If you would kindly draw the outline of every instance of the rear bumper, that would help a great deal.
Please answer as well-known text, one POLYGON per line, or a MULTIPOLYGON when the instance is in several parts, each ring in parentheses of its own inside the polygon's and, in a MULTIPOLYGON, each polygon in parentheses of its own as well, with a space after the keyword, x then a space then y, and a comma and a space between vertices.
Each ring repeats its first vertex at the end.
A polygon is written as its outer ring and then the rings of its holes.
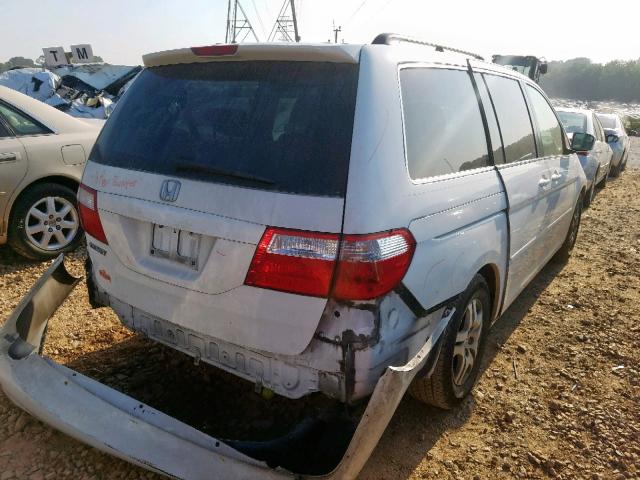
MULTIPOLYGON (((37 353, 44 341, 44 334, 48 320, 78 282, 65 271, 61 255, 52 265, 17 307, 0 332, 0 384, 9 398, 27 412, 73 437, 103 451, 145 468, 174 478, 189 479, 230 478, 300 478, 300 476, 282 469, 273 469, 224 443, 104 385, 42 357, 37 353)), ((385 429, 411 381, 427 364, 432 363, 436 345, 454 311, 442 318, 424 346, 408 363, 400 367, 388 367, 380 379, 342 459, 333 472, 318 478, 354 478, 364 465, 385 429)))

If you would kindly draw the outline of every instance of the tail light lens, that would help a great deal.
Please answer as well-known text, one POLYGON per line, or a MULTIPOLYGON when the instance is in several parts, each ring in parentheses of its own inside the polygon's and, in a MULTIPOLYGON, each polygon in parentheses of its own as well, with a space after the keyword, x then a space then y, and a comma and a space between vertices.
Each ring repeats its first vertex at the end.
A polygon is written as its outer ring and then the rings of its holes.
POLYGON ((409 231, 403 229, 367 235, 348 235, 341 237, 337 234, 328 234, 276 228, 267 228, 257 248, 245 281, 246 285, 312 296, 323 297, 333 296, 340 299, 363 300, 375 298, 392 290, 403 278, 409 266, 415 247, 415 241, 409 231))
POLYGON ((404 229, 388 232, 366 235, 347 235, 343 238, 340 255, 336 273, 336 279, 332 294, 336 298, 348 300, 362 300, 376 298, 389 292, 402 280, 410 264, 415 248, 415 240, 409 231, 404 229))
POLYGON ((97 201, 97 192, 93 189, 83 184, 81 184, 78 190, 77 197, 78 201, 79 213, 82 226, 86 233, 103 243, 108 244, 98 212, 97 201))

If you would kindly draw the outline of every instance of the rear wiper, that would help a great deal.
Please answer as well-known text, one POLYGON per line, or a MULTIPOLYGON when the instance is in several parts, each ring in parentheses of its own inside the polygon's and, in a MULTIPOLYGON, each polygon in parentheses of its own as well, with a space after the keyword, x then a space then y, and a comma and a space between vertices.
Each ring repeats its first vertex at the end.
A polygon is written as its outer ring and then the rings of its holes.
POLYGON ((174 168, 176 172, 199 173, 221 176, 246 180, 269 185, 276 184, 273 180, 266 178, 232 170, 224 169, 204 164, 188 162, 176 164, 174 168))

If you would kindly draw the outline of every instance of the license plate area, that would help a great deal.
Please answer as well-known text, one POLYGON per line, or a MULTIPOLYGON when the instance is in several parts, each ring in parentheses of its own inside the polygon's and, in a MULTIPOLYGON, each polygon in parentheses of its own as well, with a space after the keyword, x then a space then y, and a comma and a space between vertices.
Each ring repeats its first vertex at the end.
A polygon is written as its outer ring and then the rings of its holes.
POLYGON ((201 235, 199 234, 179 229, 164 225, 154 224, 153 231, 152 244, 150 250, 150 256, 167 259, 187 266, 198 271, 198 261, 201 239, 201 235))

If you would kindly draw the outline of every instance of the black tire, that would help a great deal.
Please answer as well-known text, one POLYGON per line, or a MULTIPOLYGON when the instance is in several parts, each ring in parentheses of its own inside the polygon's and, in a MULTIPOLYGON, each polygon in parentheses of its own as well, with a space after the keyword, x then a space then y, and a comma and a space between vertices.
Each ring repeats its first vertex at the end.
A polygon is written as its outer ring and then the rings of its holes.
POLYGON ((596 172, 596 174, 593 181, 591 186, 584 197, 583 208, 588 208, 592 203, 595 196, 596 185, 595 184, 595 178, 597 178, 599 172, 596 172))
POLYGON ((566 263, 570 257, 576 242, 580 226, 583 202, 583 194, 582 192, 575 206, 571 221, 567 235, 562 245, 554 257, 554 261, 561 263, 566 263))
POLYGON ((18 199, 13 207, 10 217, 8 233, 8 243, 14 251, 27 258, 35 260, 44 260, 57 257, 61 253, 74 250, 82 240, 82 230, 79 223, 79 215, 77 211, 76 192, 65 186, 53 183, 35 185, 24 191, 18 199), (72 211, 59 218, 61 223, 57 223, 58 218, 53 218, 54 225, 43 227, 55 234, 55 230, 61 230, 66 237, 64 242, 55 241, 49 248, 43 248, 35 243, 37 235, 30 236, 27 232, 28 222, 27 216, 34 207, 47 199, 49 197, 53 198, 56 206, 61 208, 65 205, 72 205, 72 211), (77 221, 77 229, 63 227, 68 222, 77 221))
POLYGON ((602 180, 597 185, 598 188, 601 189, 605 188, 610 174, 611 172, 611 164, 609 168, 602 180))
POLYGON ((615 166, 612 166, 610 170, 610 176, 614 178, 618 177, 620 175, 622 163, 622 159, 621 159, 619 164, 615 166))
POLYGON ((443 333, 442 348, 432 374, 429 378, 421 377, 415 378, 409 389, 410 394, 418 400, 427 404, 444 409, 451 409, 460 403, 471 391, 477 379, 486 344, 486 340, 491 320, 492 305, 489 287, 485 278, 477 273, 458 301, 455 312, 447 328, 443 333), (456 342, 458 334, 463 332, 465 326, 469 320, 467 308, 482 305, 482 324, 478 330, 479 338, 473 338, 469 335, 466 342, 456 342), (456 384, 454 370, 459 370, 460 364, 459 359, 460 355, 453 355, 457 343, 459 348, 464 348, 465 356, 467 352, 467 346, 474 346, 474 341, 477 346, 471 369, 466 374, 459 377, 460 381, 456 384))
POLYGON ((626 150, 623 154, 621 162, 621 168, 620 166, 621 171, 625 171, 626 170, 628 157, 626 153, 627 153, 626 150))

